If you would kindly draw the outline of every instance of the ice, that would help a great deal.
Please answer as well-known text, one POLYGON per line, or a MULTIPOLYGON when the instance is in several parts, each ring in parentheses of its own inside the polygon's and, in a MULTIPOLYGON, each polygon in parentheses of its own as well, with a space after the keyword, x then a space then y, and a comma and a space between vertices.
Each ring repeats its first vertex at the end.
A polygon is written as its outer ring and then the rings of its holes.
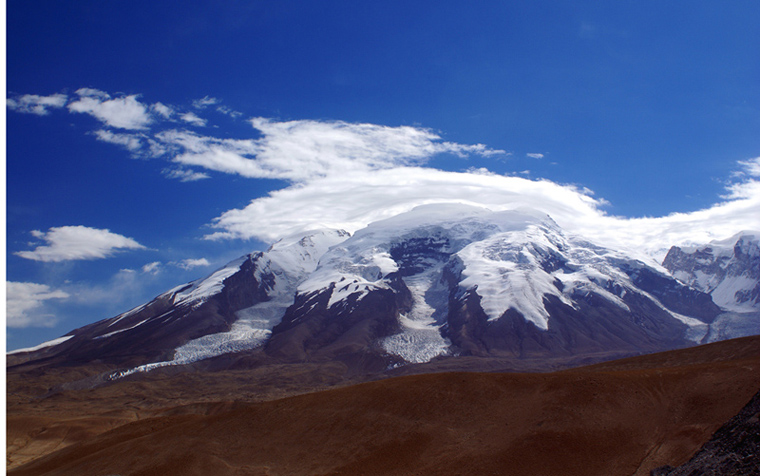
POLYGON ((719 315, 710 326, 710 330, 703 343, 713 342, 721 340, 729 339, 760 334, 760 312, 746 312, 742 313, 734 312, 730 312, 719 315))
POLYGON ((271 330, 281 319, 291 301, 280 300, 264 302, 237 312, 238 320, 234 322, 229 331, 221 333, 211 334, 190 341, 176 349, 172 364, 181 365, 229 353, 253 349, 261 346, 271 334, 271 330))
MULTIPOLYGON (((112 374, 111 378, 116 379, 138 372, 146 372, 159 368, 174 365, 184 365, 224 354, 253 349, 262 346, 271 334, 272 328, 280 322, 287 308, 291 305, 298 285, 314 271, 321 256, 332 246, 346 239, 349 234, 340 230, 314 230, 303 234, 290 236, 277 242, 266 252, 252 257, 255 262, 255 276, 260 283, 275 281, 267 290, 267 300, 236 312, 236 318, 229 331, 206 335, 189 341, 176 349, 172 360, 151 363, 112 374)), ((230 263, 203 280, 196 281, 191 288, 176 295, 175 304, 194 302, 196 306, 212 295, 222 291, 224 280, 236 273, 247 258, 243 257, 230 263)))
POLYGON ((442 337, 440 331, 447 309, 448 290, 440 283, 442 264, 419 274, 404 278, 405 284, 412 294, 413 302, 412 308, 408 314, 400 316, 399 323, 403 331, 382 340, 381 345, 386 352, 398 356, 411 363, 421 363, 428 362, 434 358, 448 353, 451 344, 449 340, 442 337))

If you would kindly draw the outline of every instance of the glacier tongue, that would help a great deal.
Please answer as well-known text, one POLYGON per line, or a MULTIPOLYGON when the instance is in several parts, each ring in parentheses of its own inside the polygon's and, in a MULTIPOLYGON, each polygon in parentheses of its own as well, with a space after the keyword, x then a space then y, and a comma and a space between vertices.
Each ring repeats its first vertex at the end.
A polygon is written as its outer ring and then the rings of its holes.
MULTIPOLYGON (((279 323, 287 308, 291 305, 298 285, 314 271, 322 255, 332 246, 346 239, 349 235, 345 231, 324 229, 287 237, 274 244, 265 252, 255 258, 254 276, 259 283, 273 283, 267 290, 268 300, 236 312, 237 319, 228 331, 206 335, 189 341, 175 349, 173 360, 147 364, 114 374, 111 378, 120 378, 136 372, 144 372, 171 365, 182 365, 229 353, 253 349, 261 346, 271 334, 273 327, 279 323)), ((240 258, 230 263, 204 280, 199 280, 175 301, 188 302, 207 298, 222 291, 225 279, 238 272, 244 259, 240 258)))
POLYGON ((384 338, 380 344, 385 351, 391 354, 396 355, 411 363, 422 363, 430 361, 434 358, 448 353, 451 342, 441 335, 440 328, 444 324, 448 306, 448 290, 441 281, 442 270, 445 263, 441 264, 416 275, 405 277, 404 281, 412 296, 413 304, 408 314, 398 317, 402 332, 384 338))

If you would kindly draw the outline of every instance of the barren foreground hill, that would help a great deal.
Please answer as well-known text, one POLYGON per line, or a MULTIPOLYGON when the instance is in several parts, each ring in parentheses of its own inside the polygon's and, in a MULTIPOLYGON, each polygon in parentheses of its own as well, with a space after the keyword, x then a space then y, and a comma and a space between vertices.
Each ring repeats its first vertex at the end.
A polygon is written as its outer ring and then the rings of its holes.
POLYGON ((311 367, 269 369, 265 375, 254 370, 222 373, 186 372, 137 379, 91 389, 62 391, 38 398, 53 377, 39 370, 40 387, 35 387, 33 369, 20 374, 9 373, 8 454, 11 475, 242 475, 317 474, 584 475, 648 475, 651 469, 667 464, 674 466, 687 461, 722 424, 738 413, 760 388, 760 337, 751 337, 551 373, 486 373, 452 372, 409 375, 280 398, 274 390, 278 371, 289 386, 280 391, 293 394, 331 384, 329 368, 311 367))

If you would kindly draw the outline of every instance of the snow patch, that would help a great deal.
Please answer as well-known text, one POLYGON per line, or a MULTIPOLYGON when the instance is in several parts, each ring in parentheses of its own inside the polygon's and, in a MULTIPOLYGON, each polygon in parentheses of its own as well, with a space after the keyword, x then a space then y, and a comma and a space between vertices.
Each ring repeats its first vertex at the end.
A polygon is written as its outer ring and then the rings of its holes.
POLYGON ((74 337, 74 335, 68 335, 64 336, 44 342, 36 346, 27 348, 18 349, 7 353, 7 355, 10 355, 19 353, 32 352, 46 348, 55 346, 63 343, 74 337))
POLYGON ((222 291, 224 281, 239 271, 241 266, 248 257, 242 257, 231 262, 214 272, 206 278, 193 282, 189 288, 181 292, 175 293, 174 304, 191 301, 204 300, 222 291))

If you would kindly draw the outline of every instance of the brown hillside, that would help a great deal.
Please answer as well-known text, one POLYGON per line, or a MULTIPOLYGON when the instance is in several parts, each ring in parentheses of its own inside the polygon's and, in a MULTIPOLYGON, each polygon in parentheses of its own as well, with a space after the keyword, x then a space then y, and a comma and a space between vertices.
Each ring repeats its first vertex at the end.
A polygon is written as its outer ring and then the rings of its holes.
MULTIPOLYGON (((737 413, 760 387, 760 338, 754 337, 554 373, 522 374, 447 373, 407 376, 259 403, 208 403, 162 410, 162 415, 125 424, 62 449, 9 472, 13 475, 80 474, 159 475, 355 474, 566 475, 647 475, 652 467, 684 463, 720 425, 737 413)), ((58 396, 68 409, 76 396, 85 406, 86 398, 75 393, 58 396)), ((121 409, 112 408, 116 416, 100 427, 117 426, 117 418, 128 419, 121 409)), ((80 420, 70 423, 74 431, 87 423, 80 420)), ((148 406, 137 401, 134 409, 148 406)))

